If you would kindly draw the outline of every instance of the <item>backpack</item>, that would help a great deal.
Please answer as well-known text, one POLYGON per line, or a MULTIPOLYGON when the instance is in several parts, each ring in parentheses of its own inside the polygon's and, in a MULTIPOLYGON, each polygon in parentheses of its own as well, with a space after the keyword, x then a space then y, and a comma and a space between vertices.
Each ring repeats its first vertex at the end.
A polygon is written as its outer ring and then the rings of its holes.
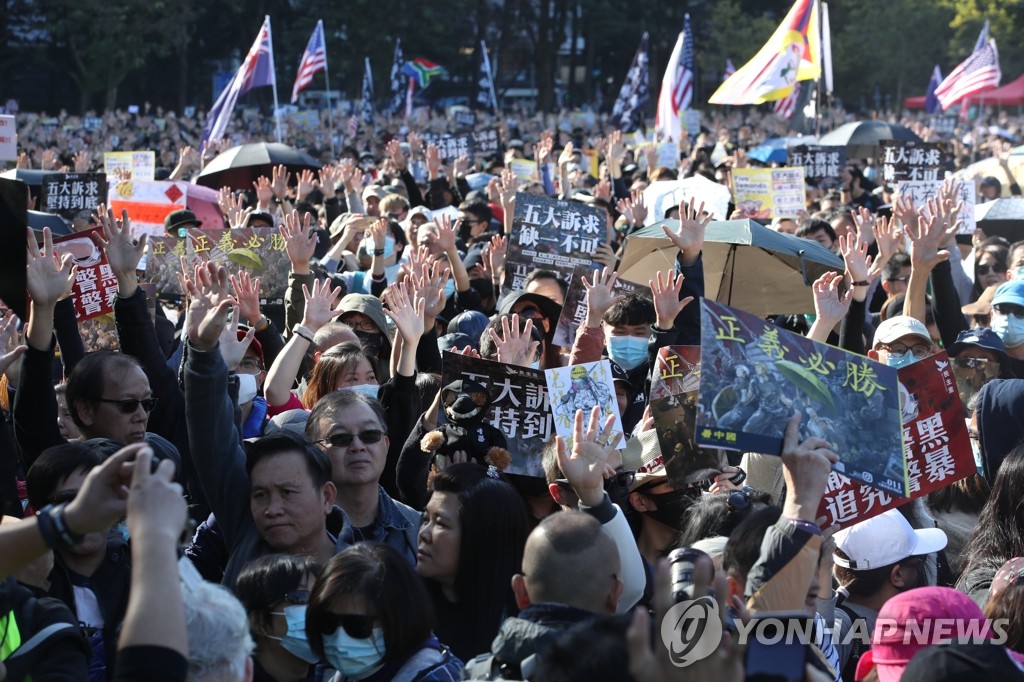
MULTIPOLYGON (((842 669, 841 676, 843 680, 854 680, 858 662, 863 654, 870 649, 870 645, 862 641, 862 638, 854 638, 851 643, 851 649, 849 658, 846 664, 842 669)), ((835 607, 844 612, 851 620, 851 624, 864 619, 840 601, 835 607)))

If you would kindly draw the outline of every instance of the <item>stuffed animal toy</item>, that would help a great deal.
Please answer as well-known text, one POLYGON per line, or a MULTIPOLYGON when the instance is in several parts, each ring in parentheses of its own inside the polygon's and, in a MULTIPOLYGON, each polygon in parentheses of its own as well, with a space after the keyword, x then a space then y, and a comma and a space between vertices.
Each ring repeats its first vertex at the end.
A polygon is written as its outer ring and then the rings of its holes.
POLYGON ((487 389, 478 383, 467 379, 460 379, 453 382, 441 389, 442 406, 448 422, 423 436, 420 443, 422 451, 433 455, 432 467, 437 468, 437 456, 445 456, 449 462, 456 451, 465 451, 468 461, 474 461, 482 465, 504 470, 511 460, 504 434, 485 419, 492 401, 487 389))

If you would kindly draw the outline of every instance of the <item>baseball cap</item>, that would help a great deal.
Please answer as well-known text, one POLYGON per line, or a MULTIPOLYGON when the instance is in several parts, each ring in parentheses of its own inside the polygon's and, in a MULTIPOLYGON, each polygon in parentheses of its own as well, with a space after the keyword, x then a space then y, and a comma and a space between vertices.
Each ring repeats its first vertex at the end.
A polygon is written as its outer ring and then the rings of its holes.
POLYGON ((170 213, 165 217, 164 222, 165 231, 169 232, 173 232, 176 237, 178 228, 186 225, 202 226, 202 222, 197 217, 195 213, 187 209, 181 209, 170 213))
POLYGON ((613 382, 618 381, 632 385, 628 373, 620 366, 616 362, 609 360, 612 374, 613 382))
POLYGON ((387 196, 388 192, 385 188, 379 185, 370 185, 362 190, 361 198, 364 202, 371 197, 375 197, 380 200, 387 196))
POLYGON ((1024 306, 1024 280, 1013 280, 1006 282, 999 286, 994 295, 992 302, 993 306, 1005 303, 1020 306, 1024 306))
POLYGON ((857 571, 863 571, 893 565, 911 556, 927 555, 943 549, 947 543, 946 534, 939 528, 914 529, 898 510, 892 509, 879 515, 838 531, 834 536, 837 549, 842 550, 849 559, 834 555, 834 564, 857 571))
POLYGON ((263 221, 269 224, 270 227, 274 227, 276 223, 274 216, 269 213, 261 211, 256 211, 249 215, 246 221, 246 227, 251 226, 254 221, 263 221))
POLYGON ((1007 359, 1004 342, 991 329, 983 328, 973 328, 960 332, 955 343, 949 347, 948 354, 953 358, 968 347, 972 346, 992 351, 1005 363, 1007 359))
POLYGON ((272 417, 267 423, 264 430, 264 436, 270 436, 282 431, 287 431, 305 439, 305 428, 309 415, 309 411, 302 409, 292 409, 280 413, 272 417))
MULTIPOLYGON (((254 352, 259 358, 261 365, 265 366, 265 360, 262 345, 258 339, 256 339, 254 335, 246 352, 250 351, 254 352)), ((240 325, 236 331, 237 339, 240 341, 244 339, 249 328, 243 325, 240 325)))
POLYGON ((656 430, 642 431, 630 439, 621 453, 624 470, 635 471, 634 481, 630 488, 630 492, 634 491, 643 486, 668 480, 665 465, 665 460, 662 454, 656 430))
POLYGON ((882 322, 876 329, 873 342, 873 347, 885 343, 891 343, 906 335, 916 335, 931 343, 931 336, 924 324, 915 318, 904 315, 898 315, 889 318, 882 322))

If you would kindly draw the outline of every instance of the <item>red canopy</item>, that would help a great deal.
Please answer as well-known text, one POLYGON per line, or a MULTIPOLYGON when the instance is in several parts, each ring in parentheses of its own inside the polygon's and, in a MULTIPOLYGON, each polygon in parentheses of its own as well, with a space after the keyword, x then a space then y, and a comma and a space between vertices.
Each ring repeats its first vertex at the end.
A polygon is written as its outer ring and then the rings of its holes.
POLYGON ((916 97, 909 97, 904 100, 904 108, 913 110, 925 108, 926 100, 926 96, 920 96, 916 97))
POLYGON ((980 93, 971 97, 969 101, 973 104, 979 104, 985 106, 1015 106, 1024 105, 1024 74, 1017 78, 1017 79, 998 88, 980 93))

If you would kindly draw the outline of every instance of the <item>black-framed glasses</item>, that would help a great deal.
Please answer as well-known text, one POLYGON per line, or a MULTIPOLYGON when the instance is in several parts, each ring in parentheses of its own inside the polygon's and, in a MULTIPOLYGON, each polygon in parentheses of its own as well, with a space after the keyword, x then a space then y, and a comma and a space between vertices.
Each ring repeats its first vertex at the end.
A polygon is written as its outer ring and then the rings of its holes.
POLYGON ((372 636, 375 616, 360 614, 337 614, 329 613, 322 616, 322 631, 332 633, 342 627, 348 635, 356 639, 367 639, 372 636))
POLYGON ((905 283, 909 281, 909 276, 898 276, 894 277, 890 277, 885 281, 892 282, 903 282, 905 283))
POLYGON ((154 396, 146 399, 112 399, 96 398, 98 402, 117 405, 120 412, 124 414, 131 414, 137 411, 140 405, 147 414, 152 412, 158 402, 154 396))
POLYGON ((356 434, 348 433, 336 433, 315 442, 327 444, 333 447, 349 447, 357 436, 363 444, 373 444, 379 442, 385 434, 383 430, 375 429, 371 429, 362 431, 356 434))
POLYGON ((303 590, 293 590, 286 593, 283 598, 283 601, 293 605, 304 605, 309 603, 310 593, 308 590, 303 590))
POLYGON ((986 264, 977 266, 977 271, 978 275, 985 276, 993 272, 1000 274, 1005 273, 1008 269, 1006 265, 1002 265, 997 263, 998 264, 986 264))
POLYGON ((1019 319, 1024 319, 1024 307, 1018 305, 1001 303, 993 305, 993 310, 1002 315, 1015 317, 1019 319))
POLYGON ((916 358, 921 359, 929 356, 932 351, 932 345, 921 343, 910 347, 900 344, 881 344, 880 348, 891 354, 899 355, 903 355, 910 351, 916 358))

